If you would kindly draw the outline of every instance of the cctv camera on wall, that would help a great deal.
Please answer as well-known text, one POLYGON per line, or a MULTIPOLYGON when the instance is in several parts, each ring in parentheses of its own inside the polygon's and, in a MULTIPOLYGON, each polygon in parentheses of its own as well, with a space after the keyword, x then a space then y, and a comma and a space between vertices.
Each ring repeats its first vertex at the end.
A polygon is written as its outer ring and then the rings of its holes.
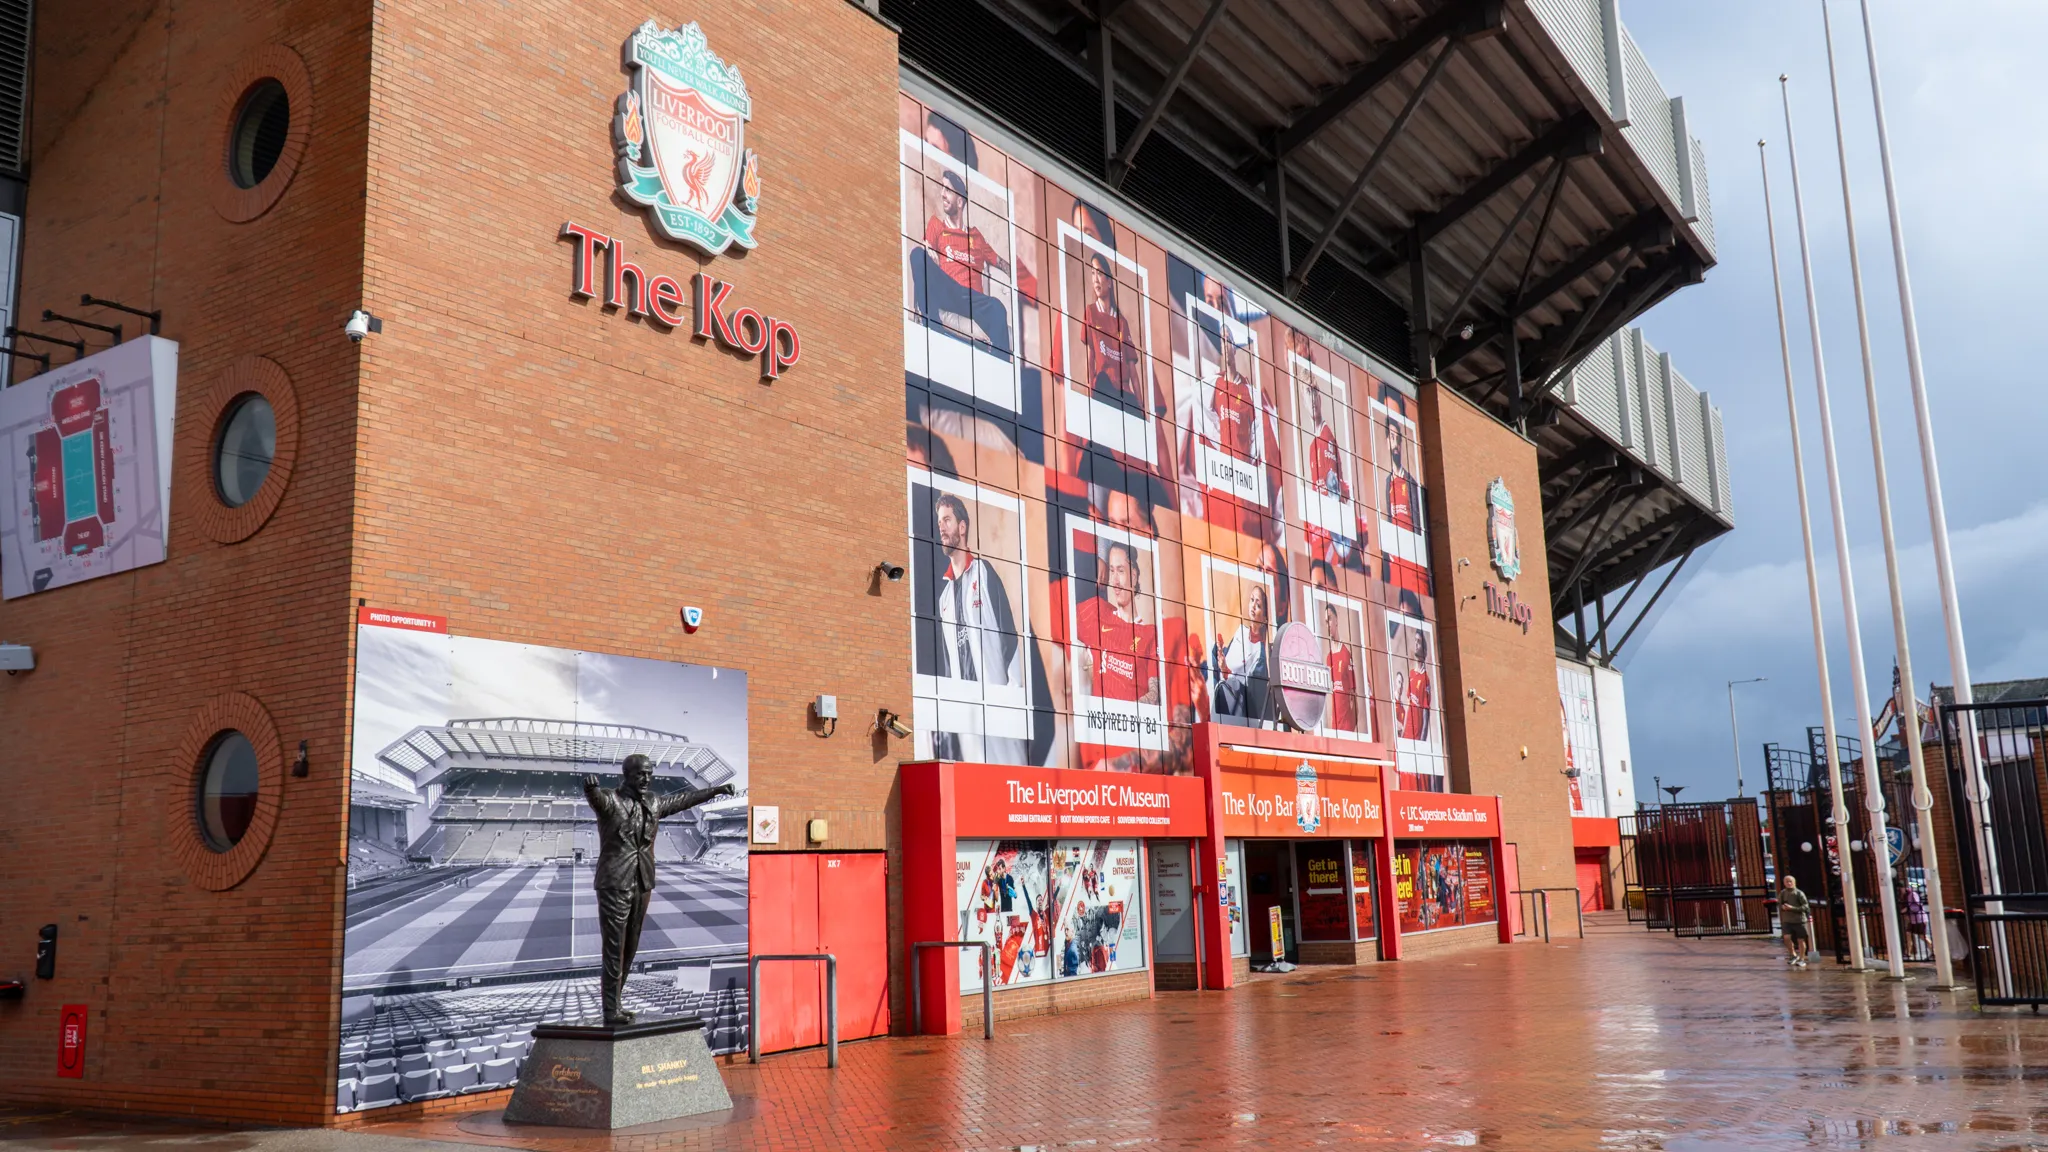
POLYGON ((382 332, 382 320, 365 311, 357 308, 351 315, 344 328, 344 332, 352 342, 359 343, 369 334, 382 332))

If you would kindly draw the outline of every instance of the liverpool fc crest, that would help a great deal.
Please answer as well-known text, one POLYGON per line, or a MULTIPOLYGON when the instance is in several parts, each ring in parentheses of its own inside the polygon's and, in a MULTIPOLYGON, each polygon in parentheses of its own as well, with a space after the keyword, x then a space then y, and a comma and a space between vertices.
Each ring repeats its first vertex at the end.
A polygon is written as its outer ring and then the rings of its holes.
POLYGON ((1492 564, 1503 579, 1510 582, 1517 578, 1522 566, 1515 520, 1514 501, 1502 478, 1496 477, 1491 483, 1486 494, 1489 508, 1488 537, 1492 564))
POLYGON ((621 190, 627 198, 646 207, 662 233, 716 256, 732 245, 752 249, 760 185, 758 156, 744 145, 745 126, 752 116, 750 99, 741 72, 711 53, 702 30, 694 22, 667 32, 650 20, 638 29, 624 47, 624 61, 634 79, 617 103, 614 130, 621 190))
POLYGON ((1317 770, 1305 759, 1296 769, 1297 793, 1295 807, 1295 817, 1298 829, 1307 834, 1316 834, 1320 829, 1322 820, 1317 770))

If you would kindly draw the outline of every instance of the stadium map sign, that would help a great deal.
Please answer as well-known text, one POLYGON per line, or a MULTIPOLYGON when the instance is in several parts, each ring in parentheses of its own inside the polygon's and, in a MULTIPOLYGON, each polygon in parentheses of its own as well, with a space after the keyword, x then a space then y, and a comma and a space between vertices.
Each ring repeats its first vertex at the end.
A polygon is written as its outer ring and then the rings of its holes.
POLYGON ((178 344, 156 337, 142 337, 59 367, 0 392, 0 596, 10 599, 164 561, 170 481, 169 456, 175 407, 178 344))

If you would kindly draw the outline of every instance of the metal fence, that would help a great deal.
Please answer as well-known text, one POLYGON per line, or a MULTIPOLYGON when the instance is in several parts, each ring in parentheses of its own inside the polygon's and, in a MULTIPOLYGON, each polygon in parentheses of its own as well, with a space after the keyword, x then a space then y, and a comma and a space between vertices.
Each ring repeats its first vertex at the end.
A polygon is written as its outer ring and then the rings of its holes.
POLYGON ((1646 925, 1652 929, 1668 929, 1681 936, 1769 934, 1774 929, 1762 824, 1754 800, 1671 805, 1641 809, 1629 820, 1635 843, 1635 862, 1646 925))
POLYGON ((2044 825, 2042 795, 2048 791, 2048 700, 1944 706, 1941 716, 1942 739, 1964 897, 1968 959, 1982 1005, 2029 1005, 2037 1012, 2048 999, 2048 825, 2044 825))

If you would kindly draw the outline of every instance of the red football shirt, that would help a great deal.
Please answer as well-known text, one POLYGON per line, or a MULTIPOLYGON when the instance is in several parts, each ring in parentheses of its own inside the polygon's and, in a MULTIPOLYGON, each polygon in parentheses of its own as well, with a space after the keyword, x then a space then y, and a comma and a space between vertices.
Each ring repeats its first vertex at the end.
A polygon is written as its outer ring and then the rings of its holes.
POLYGON ((1332 713, 1331 725, 1339 731, 1358 732, 1359 706, 1357 675, 1349 649, 1338 644, 1331 650, 1326 659, 1333 681, 1332 713))
POLYGON ((984 269, 1002 257, 986 240, 978 228, 950 228, 940 216, 934 215, 928 219, 925 241, 928 250, 950 277, 971 291, 986 291, 984 269))
POLYGON ((1420 740, 1425 736, 1428 708, 1431 702, 1431 693, 1427 671, 1412 667, 1408 674, 1401 720, 1401 739, 1420 740))
POLYGON ((1324 424, 1312 440, 1309 451, 1309 478, 1312 484, 1330 494, 1342 496, 1349 494, 1344 492, 1338 448, 1330 428, 1324 424))
POLYGON ((1078 607, 1076 639, 1088 649, 1092 665, 1092 689, 1095 697, 1136 702, 1157 675, 1157 628, 1124 619, 1101 597, 1093 597, 1078 607))
POLYGON ((1244 460, 1252 459, 1257 410, 1248 383, 1226 374, 1217 379, 1212 406, 1219 428, 1220 446, 1232 455, 1244 460))
POLYGON ((1087 343, 1086 383, 1092 387, 1106 378, 1109 385, 1121 393, 1133 404, 1143 406, 1143 396, 1136 383, 1139 373, 1139 354, 1132 340, 1129 323, 1120 313, 1091 304, 1086 313, 1087 343))
POLYGON ((1420 531, 1414 500, 1414 485, 1412 479, 1405 473, 1390 474, 1387 485, 1387 517, 1396 526, 1412 531, 1420 531))

